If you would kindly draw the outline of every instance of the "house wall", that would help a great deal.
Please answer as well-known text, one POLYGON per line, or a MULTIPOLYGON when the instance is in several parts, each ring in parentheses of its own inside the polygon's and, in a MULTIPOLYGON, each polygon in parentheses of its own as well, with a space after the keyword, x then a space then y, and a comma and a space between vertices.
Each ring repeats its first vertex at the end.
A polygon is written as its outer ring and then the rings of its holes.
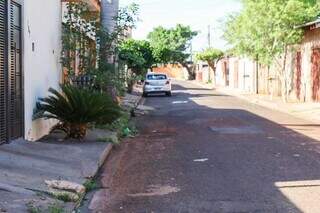
POLYGON ((187 71, 182 66, 175 64, 170 64, 166 65, 155 67, 152 70, 153 72, 158 73, 162 73, 167 74, 170 78, 179 79, 187 79, 187 71))
POLYGON ((252 93, 255 91, 255 70, 256 64, 254 61, 247 58, 229 57, 221 60, 217 63, 216 70, 216 82, 217 86, 224 87, 228 87, 233 89, 237 89, 241 91, 252 93), (229 74, 227 74, 227 70, 229 70, 229 74))
POLYGON ((196 77, 196 81, 204 83, 209 83, 209 74, 211 82, 214 76, 213 71, 210 67, 207 62, 202 61, 198 61, 196 65, 195 66, 196 77))
MULTIPOLYGON (((283 54, 269 66, 259 65, 258 74, 258 93, 261 94, 276 96, 280 96, 283 94, 287 94, 288 101, 295 102, 314 102, 313 98, 313 84, 319 84, 315 89, 319 97, 320 83, 318 79, 320 75, 320 68, 315 69, 318 75, 312 76, 312 54, 315 49, 320 50, 320 28, 313 29, 311 30, 307 28, 301 43, 290 47, 286 58, 285 73, 281 76, 279 75, 281 67, 283 63, 283 54)), ((256 62, 247 58, 228 57, 230 58, 220 60, 217 65, 216 76, 216 85, 222 87, 226 87, 226 80, 225 69, 223 63, 227 60, 229 71, 229 88, 251 93, 255 93, 256 89, 256 62)), ((200 62, 197 71, 199 81, 205 82, 207 74, 206 69, 202 68, 200 62)), ((313 59, 317 61, 317 66, 319 66, 320 57, 318 56, 313 59)))
POLYGON ((229 87, 231 88, 238 89, 239 87, 239 59, 236 57, 232 57, 230 58, 229 59, 229 73, 230 71, 229 78, 229 87))
POLYGON ((227 60, 224 59, 222 60, 220 60, 216 65, 216 73, 215 78, 216 86, 220 86, 221 87, 225 86, 225 74, 224 67, 223 63, 227 60))
POLYGON ((23 7, 23 29, 24 55, 23 59, 24 75, 24 85, 25 95, 24 99, 25 105, 25 138, 28 140, 36 140, 48 133, 54 122, 40 119, 35 121, 32 120, 33 112, 39 97, 45 97, 48 93, 49 87, 58 88, 61 77, 61 66, 60 62, 61 44, 61 0, 25 0, 23 7), (34 43, 34 51, 32 48, 34 43))
POLYGON ((312 83, 313 81, 311 73, 312 65, 311 61, 312 53, 313 48, 319 48, 320 46, 320 28, 312 30, 307 30, 300 46, 300 47, 301 55, 302 59, 301 64, 301 75, 302 73, 301 80, 301 99, 310 102, 312 101, 312 83))

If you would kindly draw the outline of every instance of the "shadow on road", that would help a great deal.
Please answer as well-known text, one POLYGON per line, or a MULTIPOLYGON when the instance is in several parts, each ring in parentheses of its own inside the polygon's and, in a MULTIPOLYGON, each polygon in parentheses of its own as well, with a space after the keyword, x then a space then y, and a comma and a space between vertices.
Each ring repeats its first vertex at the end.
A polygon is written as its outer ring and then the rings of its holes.
POLYGON ((173 97, 157 98, 159 97, 147 98, 145 105, 156 109, 146 116, 137 118, 140 133, 138 137, 129 140, 115 155, 114 159, 122 162, 119 171, 110 185, 111 193, 115 195, 108 206, 99 207, 108 209, 112 212, 118 212, 120 206, 127 212, 216 212, 318 212, 320 208, 319 198, 320 192, 320 145, 319 141, 272 121, 273 116, 281 116, 286 126, 308 126, 319 132, 319 125, 305 122, 277 112, 257 107, 256 111, 241 109, 238 99, 203 89, 193 88, 189 85, 184 86, 180 84, 173 87, 175 91, 173 97), (174 192, 162 195, 146 196, 146 192, 150 191, 150 186, 173 186, 180 189, 174 192), (179 104, 172 104, 177 100, 188 100, 179 104), (208 159, 201 162, 195 162, 195 159, 208 159), (198 97, 209 97, 199 100, 193 100, 198 97), (258 112, 266 117, 257 116, 258 112), (127 196, 134 193, 138 196, 127 196))

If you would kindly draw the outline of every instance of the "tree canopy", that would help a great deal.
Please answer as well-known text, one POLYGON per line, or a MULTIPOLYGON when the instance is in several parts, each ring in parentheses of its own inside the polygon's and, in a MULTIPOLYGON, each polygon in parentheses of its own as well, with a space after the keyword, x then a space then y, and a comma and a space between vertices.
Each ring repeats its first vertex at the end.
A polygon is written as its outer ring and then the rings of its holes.
POLYGON ((205 50, 196 54, 197 61, 198 60, 200 60, 208 62, 209 64, 212 63, 216 63, 214 62, 218 60, 225 54, 221 50, 213 48, 209 48, 205 50))
POLYGON ((134 74, 140 75, 154 64, 154 58, 153 56, 151 47, 149 42, 144 40, 139 40, 129 39, 122 42, 119 47, 119 58, 124 61, 125 61, 129 68, 130 68, 136 73, 134 74))
POLYGON ((212 70, 214 75, 212 79, 210 73, 209 71, 208 73, 208 79, 210 82, 211 80, 214 86, 215 84, 215 79, 216 67, 216 63, 223 57, 224 53, 224 52, 218 49, 213 48, 209 48, 201 52, 196 54, 196 58, 197 60, 206 61, 212 70))
POLYGON ((277 57, 286 51, 287 45, 295 44, 301 41, 303 32, 302 29, 295 27, 305 22, 310 21, 317 17, 319 10, 319 5, 316 0, 243 0, 244 6, 242 11, 238 14, 230 16, 227 22, 224 36, 226 39, 233 47, 234 52, 239 55, 245 55, 254 58, 259 58, 259 62, 266 64, 270 64, 277 57))
POLYGON ((187 60, 190 56, 190 53, 186 53, 189 47, 190 49, 191 41, 197 34, 197 32, 192 30, 189 26, 184 26, 179 23, 176 27, 167 29, 161 26, 154 29, 148 36, 151 46, 153 50, 153 55, 158 63, 179 63, 183 65, 187 60))

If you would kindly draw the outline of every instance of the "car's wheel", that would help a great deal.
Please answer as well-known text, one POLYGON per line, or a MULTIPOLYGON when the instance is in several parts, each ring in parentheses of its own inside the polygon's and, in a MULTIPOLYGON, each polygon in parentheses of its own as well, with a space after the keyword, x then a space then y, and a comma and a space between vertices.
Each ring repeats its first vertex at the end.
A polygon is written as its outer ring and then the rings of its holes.
POLYGON ((143 92, 142 96, 145 97, 147 97, 149 95, 145 92, 143 92))
POLYGON ((171 95, 172 97, 172 93, 170 92, 166 92, 166 95, 170 97, 171 95))

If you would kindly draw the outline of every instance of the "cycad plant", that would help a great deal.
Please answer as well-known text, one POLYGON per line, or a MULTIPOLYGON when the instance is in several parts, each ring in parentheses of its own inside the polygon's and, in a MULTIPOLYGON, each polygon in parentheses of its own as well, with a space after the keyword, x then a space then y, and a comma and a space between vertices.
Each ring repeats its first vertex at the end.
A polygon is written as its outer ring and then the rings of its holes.
POLYGON ((111 123, 121 116, 121 109, 117 104, 113 102, 112 98, 107 94, 92 90, 83 88, 79 88, 71 85, 61 85, 61 92, 60 92, 52 88, 49 89, 50 94, 48 97, 39 99, 34 118, 56 119, 60 122, 58 126, 66 132, 68 138, 82 139, 86 136, 87 128, 89 123, 98 124, 107 124, 111 123))

